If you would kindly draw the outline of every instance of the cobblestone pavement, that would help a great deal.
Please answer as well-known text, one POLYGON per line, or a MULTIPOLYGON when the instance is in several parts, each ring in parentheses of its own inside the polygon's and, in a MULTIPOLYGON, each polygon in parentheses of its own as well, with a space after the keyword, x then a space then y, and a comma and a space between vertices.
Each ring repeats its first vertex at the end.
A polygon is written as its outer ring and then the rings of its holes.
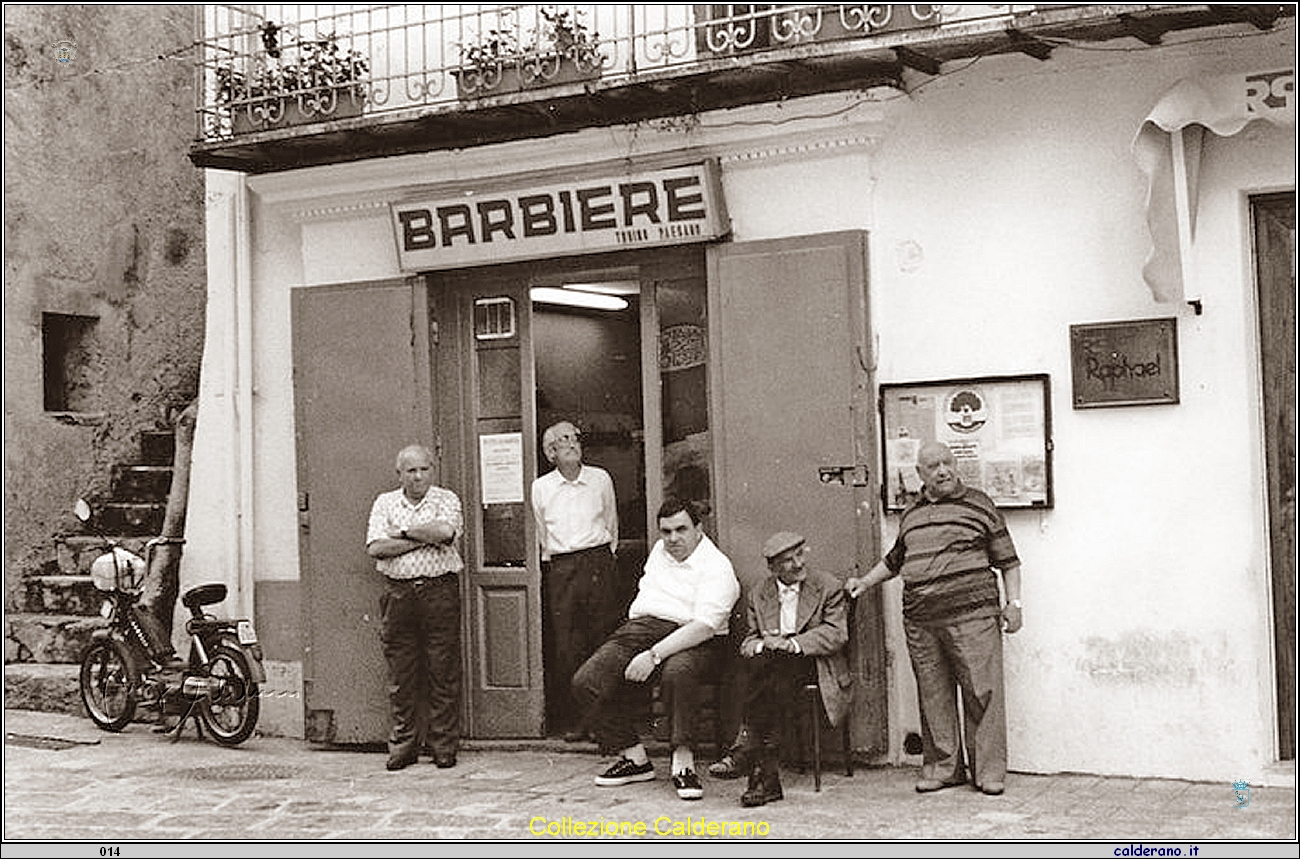
POLYGON ((382 855, 400 855, 432 838, 524 842, 544 851, 575 846, 552 833, 573 833, 575 824, 645 825, 645 836, 627 836, 630 853, 667 851, 676 838, 737 841, 736 825, 760 843, 799 840, 886 842, 911 854, 949 855, 958 842, 988 842, 987 853, 968 843, 960 849, 970 855, 1006 855, 1006 841, 1035 843, 1054 855, 1114 855, 1117 847, 1176 845, 1183 855, 1297 855, 1295 787, 1252 786, 1249 807, 1236 809, 1231 784, 1076 775, 1010 774, 1004 796, 987 797, 965 786, 920 796, 912 790, 917 771, 908 767, 859 768, 850 779, 841 771, 824 772, 821 792, 814 791, 812 773, 784 773, 785 800, 754 810, 739 807, 743 782, 704 778, 705 798, 694 803, 678 800, 666 776, 667 760, 656 757, 657 780, 618 788, 597 788, 592 780, 602 763, 592 749, 561 744, 469 744, 454 769, 438 769, 425 760, 400 772, 386 772, 383 752, 326 749, 298 740, 256 736, 233 750, 196 737, 191 729, 176 743, 139 723, 116 735, 99 731, 86 719, 63 714, 5 710, 4 836, 6 856, 47 855, 52 842, 62 855, 176 855, 175 840, 296 842, 317 839, 312 855, 358 855, 354 842, 387 842, 382 855), (722 834, 709 834, 709 823, 720 825, 722 834))

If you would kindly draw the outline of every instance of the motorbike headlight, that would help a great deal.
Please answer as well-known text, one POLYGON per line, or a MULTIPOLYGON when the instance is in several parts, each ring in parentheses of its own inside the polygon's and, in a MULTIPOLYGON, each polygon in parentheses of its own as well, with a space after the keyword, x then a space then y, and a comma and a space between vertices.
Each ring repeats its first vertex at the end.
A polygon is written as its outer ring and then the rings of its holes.
POLYGON ((113 604, 110 600, 105 600, 102 605, 99 614, 106 619, 110 618, 113 610, 113 604))

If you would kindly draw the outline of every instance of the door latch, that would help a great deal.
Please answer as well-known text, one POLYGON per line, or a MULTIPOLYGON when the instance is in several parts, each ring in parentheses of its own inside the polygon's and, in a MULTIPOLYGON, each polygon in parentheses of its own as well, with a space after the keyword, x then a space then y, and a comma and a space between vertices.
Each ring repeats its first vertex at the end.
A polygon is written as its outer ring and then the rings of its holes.
POLYGON ((868 485, 868 467, 864 464, 842 466, 819 466, 818 471, 819 481, 824 485, 850 485, 856 487, 864 487, 868 485))

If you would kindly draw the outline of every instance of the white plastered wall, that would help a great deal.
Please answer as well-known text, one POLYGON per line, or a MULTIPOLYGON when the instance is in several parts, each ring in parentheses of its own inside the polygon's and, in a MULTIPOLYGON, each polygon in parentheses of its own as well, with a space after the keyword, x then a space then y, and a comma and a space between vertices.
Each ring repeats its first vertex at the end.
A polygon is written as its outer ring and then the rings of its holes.
MULTIPOLYGON (((718 156, 735 242, 857 228, 870 230, 872 317, 879 382, 1045 372, 1052 377, 1056 507, 1050 511, 1008 515, 1025 568, 1026 628, 1007 640, 1010 764, 1014 770, 1087 772, 1259 781, 1273 759, 1272 671, 1254 312, 1243 195, 1294 186, 1294 137, 1266 127, 1206 145, 1196 257, 1205 313, 1154 301, 1140 276, 1146 250, 1142 180, 1129 146, 1141 120, 1164 91, 1182 75, 1286 67, 1295 41, 1284 33, 1234 47, 1215 44, 1106 55, 1061 49, 1048 64, 1025 57, 989 58, 878 105, 856 92, 702 116, 694 127, 599 131, 480 149, 386 159, 251 178, 245 197, 251 286, 242 318, 234 275, 210 271, 209 337, 191 503, 190 532, 202 522, 250 542, 192 539, 185 558, 248 579, 295 579, 298 573, 289 291, 297 286, 383 279, 398 275, 386 203, 416 192, 494 183, 530 164, 521 181, 575 169, 574 157, 682 162, 718 156), (1070 404, 1068 329, 1070 324, 1173 315, 1179 318, 1180 405, 1075 411, 1070 404), (243 449, 253 460, 245 471, 229 459, 243 449), (239 376, 240 355, 251 364, 251 377, 239 376), (253 414, 241 422, 239 402, 247 402, 253 414)), ((903 733, 920 728, 905 648, 899 633, 897 585, 887 585, 891 749, 897 761, 903 733)), ((221 190, 210 201, 209 251, 235 259, 239 221, 221 190)), ((230 190, 231 178, 215 173, 209 187, 230 190)), ((885 546, 897 521, 885 518, 885 546)))

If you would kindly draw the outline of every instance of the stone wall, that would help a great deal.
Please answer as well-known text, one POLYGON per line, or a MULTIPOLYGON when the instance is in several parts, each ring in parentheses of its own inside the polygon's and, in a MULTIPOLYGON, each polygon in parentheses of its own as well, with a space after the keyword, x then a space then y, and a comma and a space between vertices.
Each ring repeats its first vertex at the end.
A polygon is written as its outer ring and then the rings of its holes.
POLYGON ((75 528, 70 508, 77 497, 104 498, 112 463, 136 461, 140 431, 164 427, 197 395, 205 307, 204 176, 185 156, 194 134, 195 6, 5 5, 5 103, 4 372, 5 400, 5 606, 14 607, 22 575, 54 563, 54 534, 75 528), (75 409, 47 412, 43 348, 44 313, 96 319, 81 355, 75 409))

